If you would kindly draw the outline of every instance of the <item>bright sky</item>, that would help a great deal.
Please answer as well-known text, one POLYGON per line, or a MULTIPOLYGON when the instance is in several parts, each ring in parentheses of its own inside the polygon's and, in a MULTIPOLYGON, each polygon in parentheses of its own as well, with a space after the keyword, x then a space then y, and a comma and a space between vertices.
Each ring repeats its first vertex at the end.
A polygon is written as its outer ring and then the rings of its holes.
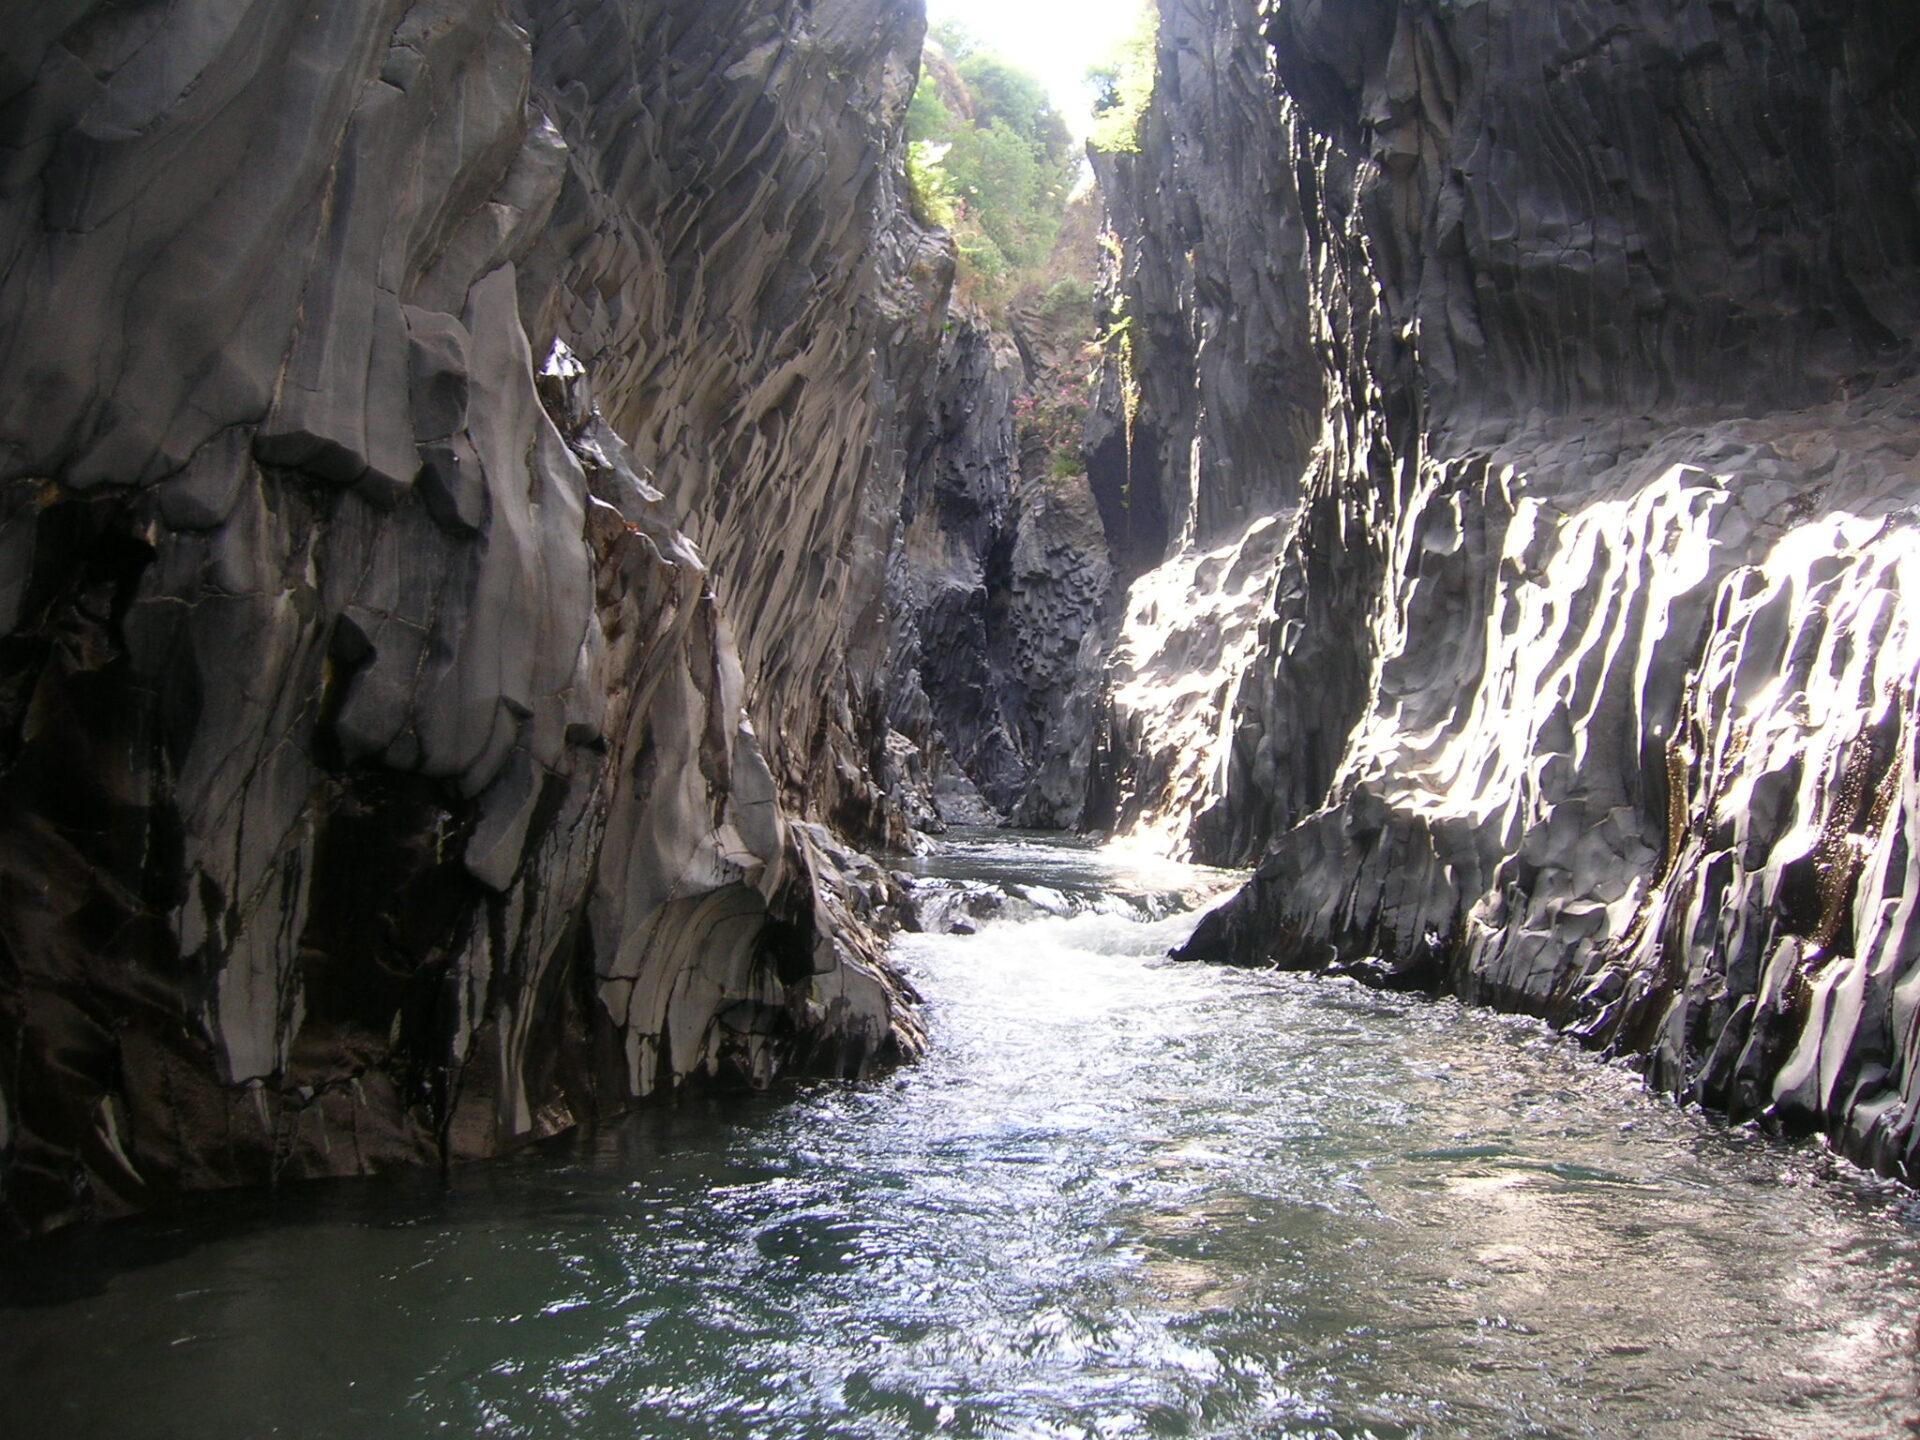
POLYGON ((1091 99, 1083 79, 1089 66, 1104 59, 1132 26, 1139 11, 1137 0, 927 0, 930 23, 956 19, 984 45, 1037 77, 1045 84, 1063 118, 1077 136, 1085 136, 1091 99))

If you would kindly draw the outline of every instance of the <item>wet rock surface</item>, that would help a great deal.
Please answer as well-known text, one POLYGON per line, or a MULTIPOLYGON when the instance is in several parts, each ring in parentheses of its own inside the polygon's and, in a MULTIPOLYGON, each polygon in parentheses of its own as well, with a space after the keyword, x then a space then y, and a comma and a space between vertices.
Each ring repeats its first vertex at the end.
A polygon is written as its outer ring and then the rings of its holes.
MULTIPOLYGON (((1223 154, 1242 144, 1283 145, 1306 236, 1304 251, 1268 250, 1275 288, 1297 276, 1311 295, 1299 321, 1325 403, 1317 449, 1273 512, 1285 533, 1250 663, 1216 674, 1226 760, 1158 810, 1203 856, 1261 859, 1254 883, 1202 923, 1184 955, 1350 972, 1377 984, 1440 989, 1539 1014, 1645 1062, 1661 1087, 1716 1106, 1827 1132, 1848 1153, 1888 1171, 1910 1173, 1920 1112, 1913 909, 1918 902, 1912 505, 1920 494, 1920 389, 1913 380, 1919 19, 1896 4, 1456 6, 1409 1, 1378 5, 1280 4, 1261 23, 1229 4, 1213 8, 1214 49, 1265 42, 1276 88, 1259 122, 1191 104, 1189 19, 1168 13, 1157 108, 1223 154)), ((1143 219, 1132 238, 1143 273, 1194 247, 1178 226, 1143 219)))
POLYGON ((1067 888, 892 875, 859 852, 958 823, 1117 828, 1212 863, 1259 864, 1253 883, 1199 926, 1185 955, 1335 971, 1535 1012, 1645 1063, 1675 1094, 1820 1130, 1882 1170, 1909 1173, 1920 1119, 1916 566, 1920 480, 1920 19, 1892 0, 1165 3, 1155 97, 1133 150, 1100 161, 1120 254, 1109 284, 1109 362, 1077 475, 1023 428, 1019 409, 1074 362, 1026 301, 997 329, 948 303, 954 255, 899 203, 900 137, 923 21, 911 0, 604 0, 132 7, 68 0, 21 17, 0 60, 0 1223, 37 1228, 205 1187, 487 1156, 691 1079, 757 1084, 794 1070, 853 1075, 919 1052, 910 992, 880 953, 884 925, 948 931, 1101 905, 1067 888))
POLYGON ((916 1053, 919 1030, 869 924, 873 877, 813 819, 866 839, 897 829, 868 766, 886 554, 951 260, 897 204, 898 136, 923 22, 894 0, 715 4, 92 5, 78 0, 21 18, 0 66, 0 1029, 0 1206, 28 1227, 132 1207, 183 1189, 489 1154, 696 1075, 757 1083, 792 1068, 850 1073, 916 1053))

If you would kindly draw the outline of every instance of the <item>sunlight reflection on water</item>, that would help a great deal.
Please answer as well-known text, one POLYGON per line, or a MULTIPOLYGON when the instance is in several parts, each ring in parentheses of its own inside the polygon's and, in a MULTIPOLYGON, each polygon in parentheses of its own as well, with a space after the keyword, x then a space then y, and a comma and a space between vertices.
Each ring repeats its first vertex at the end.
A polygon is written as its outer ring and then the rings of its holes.
MULTIPOLYGON (((0 1432, 10 1436, 541 1436, 896 1437, 900 1436, 1861 1437, 1893 1433, 1915 1414, 1910 1333, 1916 1248, 1892 1191, 1678 1111, 1528 1022, 1298 977, 1178 965, 1161 957, 1193 924, 1192 914, 1148 922, 1098 910, 901 940, 899 955, 927 997, 936 1045, 925 1065, 877 1084, 681 1103, 543 1155, 460 1173, 451 1185, 340 1186, 217 1203, 193 1222, 148 1221, 58 1241, 15 1266, 0 1320, 0 1432)), ((1092 850, 994 840, 926 863, 929 872, 1076 892, 1212 894, 1224 877, 1149 869, 1092 850)))

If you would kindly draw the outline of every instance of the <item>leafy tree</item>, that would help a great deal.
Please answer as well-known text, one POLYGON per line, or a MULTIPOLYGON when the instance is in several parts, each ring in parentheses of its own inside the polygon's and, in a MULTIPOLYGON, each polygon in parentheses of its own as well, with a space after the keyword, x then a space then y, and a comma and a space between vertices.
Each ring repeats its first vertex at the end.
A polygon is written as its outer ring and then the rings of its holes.
POLYGON ((1103 61, 1089 68, 1087 78, 1095 93, 1093 108, 1095 119, 1089 135, 1090 146, 1111 153, 1136 151, 1139 147, 1139 124, 1152 95, 1155 81, 1157 16, 1150 5, 1142 5, 1132 27, 1103 61))
POLYGON ((946 19, 931 24, 928 37, 936 43, 956 62, 964 60, 975 54, 979 47, 971 31, 960 21, 953 19, 946 19))
POLYGON ((910 103, 907 120, 907 134, 910 141, 950 143, 958 128, 957 120, 940 96, 936 85, 930 83, 924 72, 910 103))
POLYGON ((909 108, 910 178, 921 217, 952 231, 963 260, 989 279, 1042 265, 1052 248, 1076 168, 1069 133, 1037 79, 976 44, 962 29, 949 23, 934 30, 941 49, 929 49, 920 85, 909 108))
POLYGON ((1053 108, 1044 87, 1030 74, 1016 68, 992 53, 975 53, 960 62, 957 69, 973 98, 977 117, 1002 121, 1037 147, 1047 162, 1056 165, 1066 162, 1072 138, 1064 121, 1053 108))
POLYGON ((1030 141, 997 116, 984 125, 963 133, 945 160, 957 192, 969 201, 981 226, 1008 260, 1018 267, 1032 267, 1044 260, 1057 234, 1065 195, 1064 176, 1057 167, 1049 166, 1030 141))

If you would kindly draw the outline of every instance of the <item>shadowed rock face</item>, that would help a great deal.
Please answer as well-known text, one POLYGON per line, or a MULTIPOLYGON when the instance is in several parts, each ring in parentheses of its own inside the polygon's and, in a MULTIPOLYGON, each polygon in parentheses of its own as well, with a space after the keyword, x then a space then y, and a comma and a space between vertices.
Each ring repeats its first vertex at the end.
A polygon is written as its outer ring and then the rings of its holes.
POLYGON ((301 7, 222 0, 138 8, 75 1, 15 17, 0 65, 0 1063, 0 1207, 31 1227, 188 1188, 488 1154, 692 1075, 760 1081, 789 1068, 849 1073, 915 1053, 920 1033, 860 914, 885 900, 885 879, 800 816, 876 836, 889 822, 866 765, 882 643, 873 637, 908 434, 936 339, 950 261, 896 205, 897 126, 911 88, 921 20, 904 0, 526 5, 464 1, 301 7))
MULTIPOLYGON (((1327 4, 1290 0, 1255 18, 1223 2, 1200 39, 1186 7, 1168 6, 1156 124, 1214 154, 1277 144, 1287 158, 1307 244, 1267 250, 1274 289, 1296 275, 1309 293, 1300 328, 1325 400, 1319 445, 1293 493, 1274 492, 1284 539, 1249 663, 1209 676, 1229 715, 1226 757, 1139 811, 1216 859, 1265 853, 1250 888, 1200 928, 1187 955, 1347 971, 1386 985, 1435 986, 1546 1016, 1647 1061, 1658 1084, 1716 1105, 1824 1129, 1853 1154, 1891 1171, 1910 1167, 1920 1120, 1915 833, 1920 830, 1912 507, 1920 492, 1920 387, 1914 383, 1920 15, 1896 4, 1327 4), (1262 53, 1276 85, 1266 112, 1197 106, 1186 78, 1201 53, 1262 53)), ((1199 265, 1194 230, 1138 210, 1130 268, 1199 265)), ((1135 585, 1129 603, 1217 587, 1186 555, 1135 585)), ((1135 735, 1195 711, 1147 699, 1135 735)), ((1237 224, 1225 202, 1193 208, 1200 225, 1237 224)), ((1133 748, 1143 770, 1178 746, 1133 748)))
POLYGON ((1018 453, 1013 403, 1025 384, 1019 353, 1011 338, 995 330, 983 314, 957 314, 944 342, 927 445, 906 488, 890 575, 893 689, 886 716, 902 792, 921 796, 914 819, 924 828, 939 831, 949 822, 990 824, 1024 789, 1027 769, 1004 706, 997 703, 1011 679, 1004 636, 1013 544, 1019 526, 1018 453))
POLYGON ((1113 583, 1107 540, 1086 476, 1052 474, 1044 443, 1022 443, 1015 407, 1018 399, 1061 382, 1082 357, 1051 353, 1044 317, 1030 310, 1012 315, 1010 335, 974 311, 955 315, 943 346, 931 426, 909 472, 888 584, 893 632, 888 667, 894 686, 887 710, 890 792, 917 799, 914 823, 936 832, 949 823, 1006 823, 1033 828, 1072 828, 1082 823, 1095 703, 1108 635, 1113 583))
POLYGON ((953 263, 948 243, 910 224, 898 198, 901 120, 915 83, 923 18, 914 0, 835 0, 807 5, 735 0, 723 4, 527 5, 522 20, 533 36, 534 79, 585 173, 558 201, 540 272, 541 330, 568 338, 589 366, 606 416, 666 496, 674 518, 709 558, 734 623, 751 706, 787 805, 832 818, 854 837, 877 842, 898 828, 865 766, 884 691, 884 584, 910 446, 928 403, 953 263))
POLYGON ((855 1072, 917 1053, 921 1032, 865 918, 890 901, 887 877, 833 837, 889 842, 969 798, 1024 824, 1117 823, 1259 872, 1186 953, 1339 970, 1533 1010, 1647 1061, 1674 1092, 1815 1127, 1883 1169, 1909 1169, 1920 1122, 1920 740, 1915 733, 1920 473, 1920 19, 1903 0, 1223 0, 1163 5, 1159 87, 1136 153, 1107 160, 1127 324, 1079 479, 1021 452, 1012 406, 1035 362, 963 317, 941 340, 951 254, 903 217, 894 189, 921 21, 911 0, 431 0, 301 8, 228 0, 148 7, 63 0, 14 19, 0 62, 0 1214, 34 1228, 192 1188, 487 1155, 688 1078, 855 1072))
POLYGON ((1905 349, 1920 313, 1910 282, 1920 250, 1913 219, 1914 19, 1909 8, 1881 0, 1741 0, 1716 4, 1334 3, 1303 0, 1274 7, 1269 33, 1281 81, 1319 152, 1324 191, 1307 213, 1320 238, 1357 228, 1375 243, 1367 267, 1402 341, 1412 344, 1435 418, 1654 409, 1702 404, 1767 409, 1804 404, 1905 349))

